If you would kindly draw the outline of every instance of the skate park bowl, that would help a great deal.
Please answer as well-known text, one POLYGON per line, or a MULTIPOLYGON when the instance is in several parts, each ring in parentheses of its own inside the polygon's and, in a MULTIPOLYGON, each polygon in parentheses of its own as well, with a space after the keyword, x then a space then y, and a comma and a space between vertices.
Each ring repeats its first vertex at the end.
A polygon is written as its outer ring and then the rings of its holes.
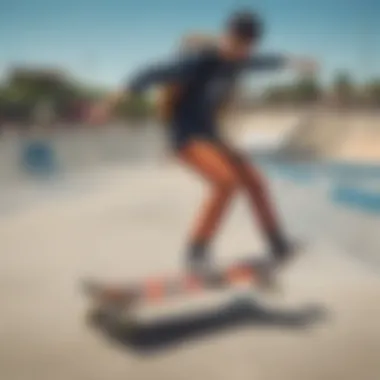
MULTIPOLYGON (((78 280, 87 275, 113 280, 137 279, 161 273, 180 272, 183 245, 190 225, 206 189, 196 177, 166 157, 165 139, 152 124, 138 130, 115 125, 103 129, 72 128, 37 138, 9 133, 0 137, 0 233, 2 265, 0 269, 2 322, 0 329, 0 374, 7 379, 30 378, 31 370, 39 380, 61 377, 75 379, 112 377, 116 379, 175 379, 205 377, 212 379, 306 379, 372 379, 380 377, 379 354, 380 245, 379 228, 380 167, 376 159, 359 160, 343 143, 318 149, 309 149, 313 154, 288 154, 298 143, 287 141, 287 149, 272 142, 271 148, 244 148, 265 174, 282 222, 289 233, 307 244, 300 256, 281 276, 283 294, 273 297, 257 294, 254 289, 231 289, 218 295, 180 299, 175 305, 167 304, 141 312, 146 327, 131 336, 100 334, 83 325, 86 303, 77 291, 78 280), (39 149, 30 162, 25 147, 37 141, 39 149)), ((251 252, 264 253, 265 242, 257 224, 253 223, 244 199, 238 198, 215 244, 215 255, 219 263, 228 263, 251 252)), ((265 125, 255 128, 254 133, 265 133, 265 125)))

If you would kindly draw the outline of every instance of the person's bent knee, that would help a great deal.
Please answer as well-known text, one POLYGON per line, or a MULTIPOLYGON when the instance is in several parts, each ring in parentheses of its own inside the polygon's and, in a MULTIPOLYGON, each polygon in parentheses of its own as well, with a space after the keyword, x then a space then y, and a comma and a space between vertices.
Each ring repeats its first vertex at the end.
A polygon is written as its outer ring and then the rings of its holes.
POLYGON ((236 191, 239 186, 239 182, 237 178, 237 177, 230 175, 232 176, 226 176, 218 178, 218 179, 215 183, 215 185, 218 191, 224 193, 222 194, 230 195, 236 191))
POLYGON ((266 178, 262 175, 260 171, 255 168, 251 167, 247 169, 243 175, 242 179, 243 181, 248 187, 256 189, 256 191, 266 191, 267 187, 268 187, 266 178))

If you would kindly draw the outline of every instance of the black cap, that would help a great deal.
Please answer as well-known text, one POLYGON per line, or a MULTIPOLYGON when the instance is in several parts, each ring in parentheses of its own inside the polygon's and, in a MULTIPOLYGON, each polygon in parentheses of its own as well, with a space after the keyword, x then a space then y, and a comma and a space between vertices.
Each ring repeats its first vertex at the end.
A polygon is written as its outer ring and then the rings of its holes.
POLYGON ((248 41, 260 39, 263 33, 263 24, 261 19, 258 14, 250 11, 244 10, 233 13, 230 17, 227 22, 227 28, 230 32, 243 40, 247 40, 248 41))

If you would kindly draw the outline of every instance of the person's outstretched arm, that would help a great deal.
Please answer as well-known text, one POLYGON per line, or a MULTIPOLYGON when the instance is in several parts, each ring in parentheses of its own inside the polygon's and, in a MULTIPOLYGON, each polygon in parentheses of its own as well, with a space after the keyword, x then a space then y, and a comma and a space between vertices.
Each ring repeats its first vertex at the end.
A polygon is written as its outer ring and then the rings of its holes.
POLYGON ((317 68, 316 62, 312 59, 294 58, 279 54, 268 54, 266 55, 259 55, 251 58, 244 63, 244 68, 249 70, 256 71, 269 71, 287 69, 291 69, 302 72, 306 74, 310 74, 315 72, 317 68))
POLYGON ((94 107, 90 116, 90 121, 98 122, 105 122, 114 108, 122 101, 127 98, 132 94, 137 94, 143 92, 151 86, 155 85, 175 82, 179 84, 184 83, 191 79, 193 75, 197 72, 199 66, 209 59, 207 55, 198 53, 180 57, 176 60, 161 64, 153 65, 139 72, 119 91, 109 96, 99 104, 94 107))

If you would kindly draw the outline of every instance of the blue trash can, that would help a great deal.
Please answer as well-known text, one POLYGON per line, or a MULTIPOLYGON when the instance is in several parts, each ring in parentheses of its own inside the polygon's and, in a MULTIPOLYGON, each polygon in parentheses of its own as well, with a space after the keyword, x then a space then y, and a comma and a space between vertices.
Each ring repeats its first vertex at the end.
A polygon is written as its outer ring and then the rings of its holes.
POLYGON ((57 169, 56 159, 54 150, 51 146, 47 141, 39 140, 35 140, 33 141, 29 141, 24 145, 22 149, 22 153, 21 162, 23 170, 30 174, 41 175, 49 175, 55 173, 57 169))

